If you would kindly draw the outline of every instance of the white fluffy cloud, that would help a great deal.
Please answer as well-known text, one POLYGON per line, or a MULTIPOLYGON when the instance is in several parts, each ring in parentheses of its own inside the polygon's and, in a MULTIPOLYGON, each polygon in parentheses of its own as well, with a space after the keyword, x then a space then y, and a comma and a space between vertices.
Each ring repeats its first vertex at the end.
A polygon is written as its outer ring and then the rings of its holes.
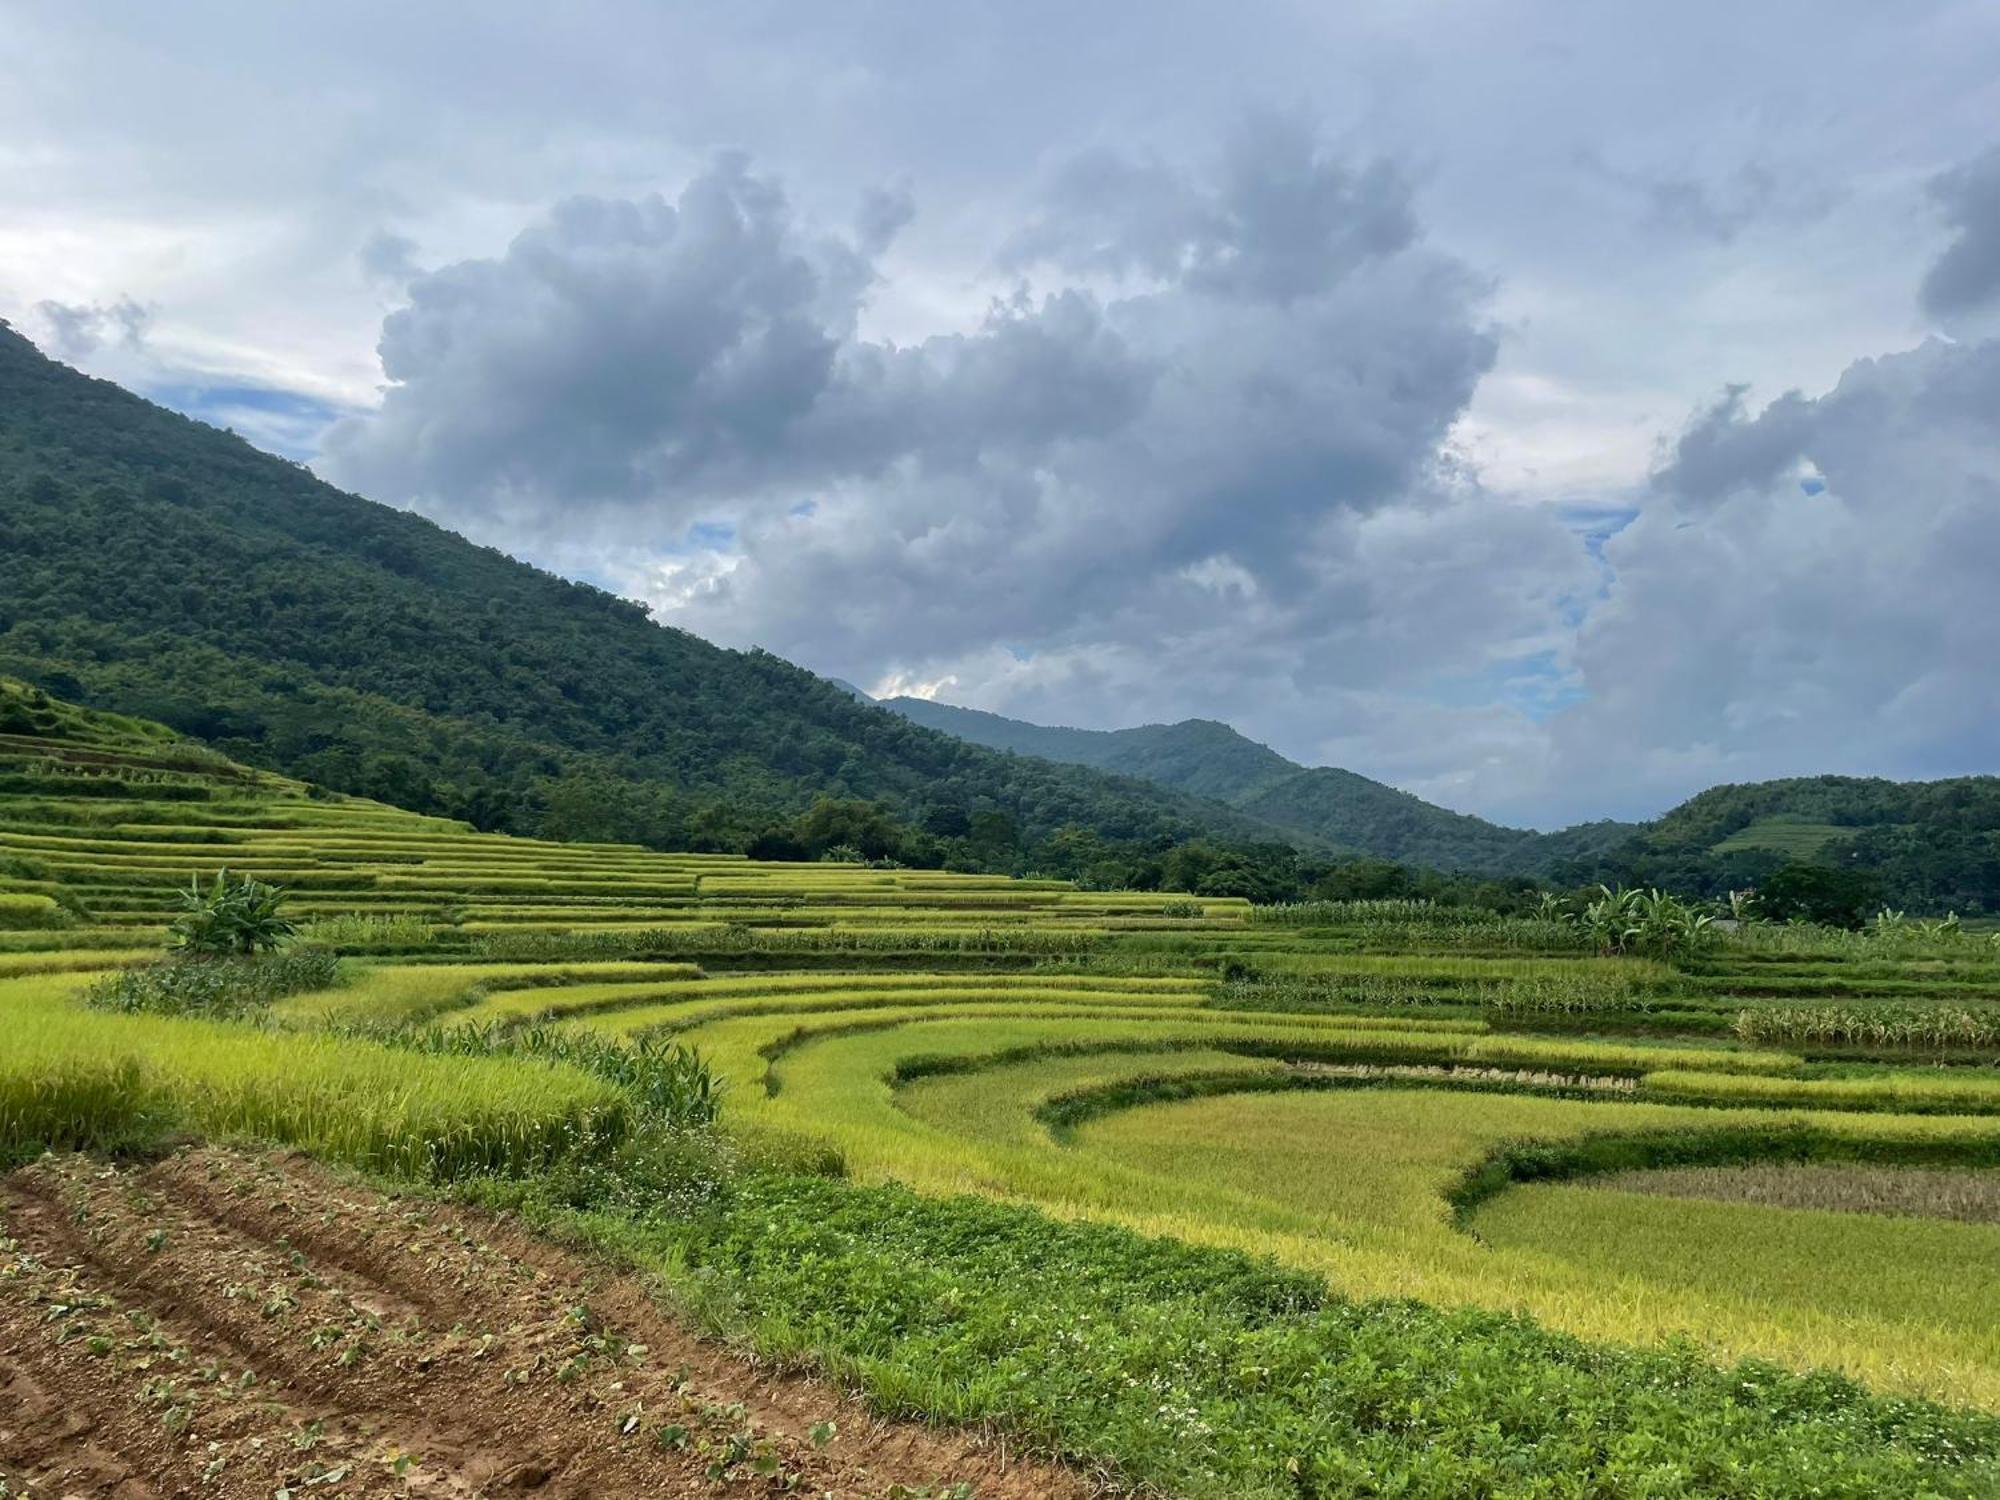
POLYGON ((970 331, 898 346, 858 334, 886 229, 823 233, 800 222, 777 183, 727 157, 693 180, 675 201, 569 201, 499 256, 420 276, 384 327, 382 357, 392 383, 379 412, 336 429, 325 454, 333 478, 538 552, 592 538, 599 571, 655 601, 665 619, 722 640, 758 643, 829 672, 868 680, 953 681, 961 695, 1074 722, 1206 711, 1298 745, 1323 736, 1346 695, 1488 674, 1531 654, 1554 655, 1561 602, 1596 583, 1579 541, 1546 509, 1503 504, 1448 461, 1443 445, 1497 353, 1478 276, 1421 240, 1405 178, 1385 163, 1346 164, 1297 121, 1265 118, 1245 126, 1204 170, 1119 162, 1099 152, 1059 170, 1035 223, 1005 249, 1017 288, 970 331))

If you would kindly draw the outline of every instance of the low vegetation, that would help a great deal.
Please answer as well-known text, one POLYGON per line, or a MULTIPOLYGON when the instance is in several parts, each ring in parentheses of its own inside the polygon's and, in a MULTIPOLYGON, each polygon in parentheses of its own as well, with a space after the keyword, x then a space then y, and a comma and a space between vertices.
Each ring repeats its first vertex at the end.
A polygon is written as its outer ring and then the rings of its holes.
POLYGON ((1591 1184, 1606 1190, 1841 1213, 1861 1213, 1956 1220, 1969 1223, 2000 1224, 2000 1172, 1879 1166, 1854 1163, 1809 1163, 1653 1169, 1606 1175, 1591 1184))
MULTIPOLYGON (((1996 965, 1984 940, 1959 932, 1726 926, 1668 897, 1611 890, 1543 913, 1381 898, 1258 907, 1236 895, 1117 891, 844 861, 780 862, 507 838, 224 765, 175 764, 175 796, 151 797, 120 763, 160 760, 163 742, 92 722, 91 763, 124 790, 0 796, 0 892, 47 899, 71 921, 9 932, 0 954, 0 1154, 144 1150, 186 1135, 274 1140, 418 1189, 504 1206, 656 1274, 706 1326, 853 1383, 880 1409, 965 1423, 1178 1496, 1983 1496, 2000 1489, 2000 1228, 1981 1212, 2000 1153, 2000 1054, 1978 1021, 1996 965)), ((81 752, 54 739, 11 751, 38 764, 81 752)))
POLYGON ((115 1012, 202 1016, 220 1020, 261 1015, 276 1001, 292 995, 329 989, 340 981, 338 958, 327 950, 306 950, 294 953, 227 960, 161 962, 119 970, 96 982, 84 995, 84 1003, 97 1009, 115 1012))

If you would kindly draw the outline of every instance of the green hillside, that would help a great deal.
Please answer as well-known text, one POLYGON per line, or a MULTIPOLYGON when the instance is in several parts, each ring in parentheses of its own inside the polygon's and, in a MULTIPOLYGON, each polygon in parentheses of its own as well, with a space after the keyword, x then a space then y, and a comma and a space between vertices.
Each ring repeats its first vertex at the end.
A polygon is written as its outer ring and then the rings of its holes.
POLYGON ((1328 767, 1303 770, 1287 780, 1241 800, 1240 805, 1286 827, 1311 827, 1333 842, 1385 858, 1448 869, 1498 873, 1532 873, 1539 865, 1539 834, 1506 828, 1471 815, 1453 812, 1346 770, 1328 767))
POLYGON ((1106 731, 1045 726, 925 699, 897 696, 881 703, 912 721, 991 748, 1140 777, 1204 797, 1234 803, 1296 775, 1303 768, 1220 722, 1200 719, 1106 731))
POLYGON ((767 653, 729 651, 650 621, 644 607, 534 569, 411 515, 334 489, 298 466, 42 357, 26 340, 0 325, 0 669, 71 699, 156 719, 253 765, 496 831, 740 851, 765 835, 796 846, 796 820, 820 798, 865 799, 885 806, 895 826, 849 816, 836 841, 871 840, 908 861, 1003 869, 1046 868, 1064 854, 1048 844, 1061 829, 1080 830, 1088 857, 1119 869, 1197 834, 1249 843, 1283 837, 1247 817, 1144 782, 995 753, 909 723, 767 653))
POLYGON ((1495 875, 1541 873, 1551 861, 1599 851, 1628 831, 1628 825, 1589 825, 1593 835, 1567 838, 1502 827, 1471 815, 1454 812, 1345 769, 1303 767, 1217 721, 1197 719, 1109 731, 1046 727, 993 714, 919 699, 893 698, 884 704, 914 721, 993 748, 1114 771, 1231 804, 1265 822, 1347 852, 1435 869, 1495 875))
POLYGON ((1224 801, 1266 823, 1342 851, 1424 868, 1493 876, 1528 875, 1559 884, 1653 884, 1713 896, 1758 884, 1786 866, 1802 864, 1858 874, 1856 901, 1935 913, 1989 914, 2000 910, 2000 777, 1972 777, 1921 783, 1827 776, 1713 787, 1644 825, 1602 819, 1549 833, 1513 829, 1449 810, 1344 769, 1302 767, 1216 721, 1200 720, 1111 731, 1049 728, 989 713, 898 697, 884 705, 918 722, 991 747, 1097 767, 1224 801))
POLYGON ((1921 782, 1827 776, 1712 787, 1644 827, 1618 854, 1639 875, 1694 888, 1754 884, 1779 865, 1799 861, 1855 873, 1867 884, 1872 899, 1917 911, 1989 914, 2000 910, 2000 776, 1973 776, 1921 782))

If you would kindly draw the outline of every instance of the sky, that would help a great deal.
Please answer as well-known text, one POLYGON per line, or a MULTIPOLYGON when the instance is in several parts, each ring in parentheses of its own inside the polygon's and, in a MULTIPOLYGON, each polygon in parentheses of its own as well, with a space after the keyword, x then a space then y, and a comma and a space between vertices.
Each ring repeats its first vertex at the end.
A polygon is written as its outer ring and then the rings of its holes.
POLYGON ((1863 0, 1584 5, 1507 0, 772 4, 229 4, 0 1, 0 314, 52 355, 301 460, 335 483, 653 606, 657 619, 733 647, 757 645, 852 683, 1086 728, 1217 717, 1301 762, 1345 766, 1454 807, 1524 826, 1651 815, 1713 783, 1826 772, 1925 778, 2000 770, 2000 6, 1863 0))

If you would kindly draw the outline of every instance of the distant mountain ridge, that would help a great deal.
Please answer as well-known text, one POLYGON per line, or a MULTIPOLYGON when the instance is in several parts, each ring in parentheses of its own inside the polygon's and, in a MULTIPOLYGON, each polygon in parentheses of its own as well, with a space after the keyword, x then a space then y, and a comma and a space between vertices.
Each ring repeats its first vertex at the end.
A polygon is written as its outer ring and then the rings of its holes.
POLYGON ((1300 765, 1218 721, 1199 719, 1106 731, 1044 726, 925 699, 893 696, 881 704, 920 724, 996 749, 1073 763, 1137 777, 1229 804, 1260 820, 1347 851, 1431 868, 1489 874, 1541 874, 1558 861, 1585 858, 1611 847, 1637 831, 1639 825, 1605 822, 1552 834, 1510 828, 1431 804, 1415 796, 1345 769, 1300 765))
POLYGON ((1972 776, 1917 783, 1829 775, 1712 787, 1647 823, 1601 820, 1547 833, 1510 828, 1443 808, 1345 769, 1303 767, 1217 721, 1200 719, 1108 731, 1048 727, 928 700, 895 696, 882 704, 916 722, 998 749, 1078 763, 1191 791, 1342 851, 1437 869, 1494 875, 1526 874, 1570 884, 1598 880, 1661 884, 1713 893, 1751 884, 1784 864, 1804 862, 1867 872, 1878 882, 1881 900, 1931 911, 2000 912, 2000 776, 1972 776))

